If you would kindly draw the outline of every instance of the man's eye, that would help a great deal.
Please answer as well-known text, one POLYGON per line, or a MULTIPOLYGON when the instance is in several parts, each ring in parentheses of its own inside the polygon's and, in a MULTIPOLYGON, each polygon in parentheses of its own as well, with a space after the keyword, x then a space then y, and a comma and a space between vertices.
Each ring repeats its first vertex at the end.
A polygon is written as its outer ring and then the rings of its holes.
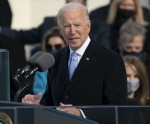
POLYGON ((76 27, 80 27, 82 25, 77 24, 76 27))
POLYGON ((129 46, 125 47, 128 49, 133 49, 129 46))
POLYGON ((71 27, 68 25, 63 26, 66 28, 67 27, 71 27))
POLYGON ((140 47, 136 47, 136 50, 142 49, 140 47))

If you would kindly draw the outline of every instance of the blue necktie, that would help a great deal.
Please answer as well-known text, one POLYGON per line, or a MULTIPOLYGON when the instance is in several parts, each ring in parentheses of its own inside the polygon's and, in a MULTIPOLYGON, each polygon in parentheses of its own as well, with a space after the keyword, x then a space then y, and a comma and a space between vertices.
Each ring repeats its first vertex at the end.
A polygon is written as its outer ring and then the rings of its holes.
POLYGON ((76 68, 78 64, 78 56, 76 52, 74 52, 70 55, 70 59, 68 67, 69 65, 69 78, 71 81, 71 79, 76 68))

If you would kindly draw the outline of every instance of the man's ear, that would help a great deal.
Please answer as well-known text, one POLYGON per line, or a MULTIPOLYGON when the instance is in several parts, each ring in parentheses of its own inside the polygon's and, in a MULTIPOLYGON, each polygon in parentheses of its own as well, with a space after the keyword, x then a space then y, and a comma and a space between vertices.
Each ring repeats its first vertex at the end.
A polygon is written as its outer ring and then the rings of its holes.
POLYGON ((90 32, 91 26, 91 22, 92 21, 88 20, 87 24, 87 28, 88 34, 90 32))

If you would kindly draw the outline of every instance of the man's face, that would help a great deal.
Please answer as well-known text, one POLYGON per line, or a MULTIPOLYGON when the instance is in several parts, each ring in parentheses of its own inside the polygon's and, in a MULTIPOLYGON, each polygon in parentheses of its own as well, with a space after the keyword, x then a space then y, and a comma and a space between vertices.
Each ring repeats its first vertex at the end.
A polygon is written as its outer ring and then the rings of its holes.
POLYGON ((135 5, 134 0, 121 0, 120 4, 119 5, 120 10, 121 9, 128 10, 135 10, 135 5))
POLYGON ((62 18, 62 22, 60 24, 60 31, 64 38, 67 43, 74 51, 80 48, 86 40, 88 35, 90 31, 90 21, 86 19, 85 13, 81 9, 77 8, 79 9, 73 9, 68 11, 64 11, 61 16, 62 18))
POLYGON ((125 43, 122 45, 122 50, 129 52, 135 52, 139 53, 142 52, 143 48, 144 40, 142 36, 138 35, 139 36, 135 36, 133 39, 133 41, 125 43))

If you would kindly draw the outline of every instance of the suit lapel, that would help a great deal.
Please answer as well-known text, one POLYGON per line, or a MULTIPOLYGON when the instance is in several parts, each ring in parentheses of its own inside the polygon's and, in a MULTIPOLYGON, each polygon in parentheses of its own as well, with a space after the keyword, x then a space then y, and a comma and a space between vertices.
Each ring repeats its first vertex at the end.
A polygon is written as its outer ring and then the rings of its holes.
POLYGON ((95 58, 96 52, 94 50, 94 43, 91 41, 89 45, 83 55, 78 65, 78 66, 75 71, 71 80, 71 84, 73 82, 77 82, 78 78, 79 80, 81 75, 82 76, 85 71, 89 71, 87 70, 90 65, 93 64, 94 56, 95 58))
POLYGON ((68 81, 69 77, 68 66, 69 52, 69 48, 67 47, 63 53, 63 54, 60 61, 61 65, 60 63, 60 71, 61 73, 60 74, 62 78, 65 85, 68 85, 69 79, 68 81))
POLYGON ((70 51, 69 53, 69 48, 67 47, 63 53, 63 54, 60 61, 61 61, 60 64, 61 62, 60 67, 60 74, 63 80, 64 85, 67 86, 67 90, 70 86, 71 87, 72 84, 76 82, 78 82, 78 81, 85 71, 89 71, 87 70, 90 65, 93 64, 93 61, 96 54, 95 45, 95 44, 92 40, 89 45, 83 55, 78 65, 78 66, 75 71, 71 80, 70 82, 69 79, 68 64, 69 55, 70 51))

